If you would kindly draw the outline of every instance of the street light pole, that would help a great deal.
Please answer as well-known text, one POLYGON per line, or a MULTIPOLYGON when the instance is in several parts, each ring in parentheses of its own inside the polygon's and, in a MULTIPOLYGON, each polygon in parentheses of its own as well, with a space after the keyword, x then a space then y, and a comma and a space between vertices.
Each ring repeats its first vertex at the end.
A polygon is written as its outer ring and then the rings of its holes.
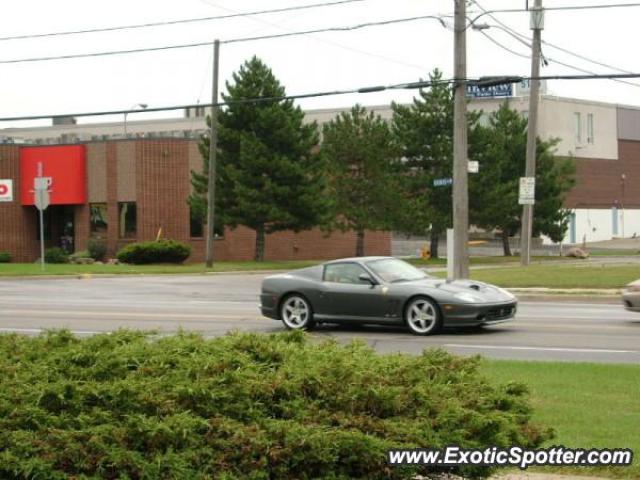
MULTIPOLYGON (((526 158, 525 177, 535 178, 536 170, 536 146, 540 80, 541 47, 541 32, 544 22, 544 12, 542 8, 542 0, 535 0, 535 4, 531 13, 531 28, 533 32, 529 104, 526 158)), ((530 264, 531 241, 533 218, 533 204, 524 204, 523 208, 521 228, 521 250, 520 255, 521 265, 526 266, 530 264)))
MULTIPOLYGON (((144 110, 149 106, 145 103, 140 103, 133 105, 128 109, 131 110, 135 109, 139 107, 143 110, 144 110)), ((125 112, 124 115, 124 133, 125 139, 127 136, 127 116, 129 112, 125 112)))
POLYGON ((212 103, 210 133, 209 155, 208 176, 207 209, 206 248, 206 265, 209 269, 213 264, 215 207, 216 160, 218 133, 218 105, 219 57, 220 42, 217 38, 214 42, 213 74, 212 95, 212 103))
POLYGON ((453 258, 447 261, 453 261, 453 279, 469 278, 468 239, 468 226, 469 222, 468 207, 468 169, 466 83, 466 0, 455 0, 455 10, 454 29, 455 33, 454 44, 454 77, 455 81, 454 98, 453 165, 453 197, 452 201, 453 217, 453 258))

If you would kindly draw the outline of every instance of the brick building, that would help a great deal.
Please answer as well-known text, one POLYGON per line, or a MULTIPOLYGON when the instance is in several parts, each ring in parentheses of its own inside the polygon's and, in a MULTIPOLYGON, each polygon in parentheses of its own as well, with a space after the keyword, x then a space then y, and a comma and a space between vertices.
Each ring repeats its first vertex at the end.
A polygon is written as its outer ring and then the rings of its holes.
MULTIPOLYGON (((205 108, 186 112, 183 118, 152 119, 123 122, 77 124, 59 121, 49 126, 0 129, 0 180, 16 178, 17 163, 8 164, 3 158, 19 156, 17 144, 31 145, 86 144, 87 151, 89 198, 85 204, 105 203, 110 227, 118 220, 120 204, 135 196, 138 217, 136 239, 154 238, 161 225, 168 236, 189 241, 194 247, 194 259, 202 259, 202 240, 192 236, 184 222, 186 205, 184 201, 189 188, 188 168, 200 169, 200 161, 195 143, 200 135, 206 134, 205 108), (167 198, 157 192, 168 185, 161 173, 169 171, 172 177, 181 179, 180 193, 174 195, 175 202, 163 204, 167 198), (180 150, 178 163, 164 166, 151 162, 152 157, 160 161, 165 150, 171 155, 180 150), (170 223, 164 212, 180 209, 180 217, 173 217, 181 224, 168 227, 159 224, 170 223), (100 180, 100 175, 118 175, 117 182, 100 180), (158 175, 157 180, 144 179, 149 175, 158 175), (155 195, 152 202, 148 195, 155 195), (170 169, 184 169, 179 172, 170 169)), ((593 242, 619 237, 640 236, 640 108, 543 94, 539 103, 539 136, 544 139, 559 138, 556 155, 574 157, 577 167, 576 185, 566 198, 565 207, 571 211, 570 224, 563 243, 593 242)), ((307 232, 296 235, 281 233, 267 241, 267 258, 325 258, 353 254, 354 234, 334 234, 329 241, 318 232, 307 232)), ((253 256, 253 234, 240 227, 216 242, 218 257, 228 259, 244 259, 253 256)), ((469 109, 484 111, 484 118, 506 101, 524 116, 528 115, 528 92, 524 90, 506 98, 471 98, 469 109)), ((389 235, 379 233, 368 235, 367 254, 388 252, 389 235)), ((305 111, 305 121, 327 122, 346 109, 331 108, 305 111)), ((0 251, 6 248, 6 235, 4 213, 7 209, 0 198, 0 251)), ((113 227, 108 231, 110 252, 127 241, 113 227)), ((76 219, 78 248, 87 242, 86 221, 76 219)), ((366 107, 386 120, 392 118, 392 110, 388 104, 366 107)), ((80 215, 80 208, 74 208, 73 215, 80 215)), ((32 241, 30 237, 24 239, 25 245, 32 241)))
MULTIPOLYGON (((161 229, 163 238, 176 239, 190 244, 194 250, 189 261, 198 262, 204 260, 204 242, 201 225, 191 222, 187 198, 191 190, 190 170, 202 170, 202 159, 194 139, 157 138, 152 139, 113 140, 66 145, 42 146, 0 145, 0 181, 10 181, 13 192, 6 192, 0 204, 0 251, 9 251, 16 262, 31 262, 39 258, 39 230, 37 210, 33 203, 33 179, 37 172, 37 164, 42 164, 42 176, 52 177, 51 204, 46 211, 44 232, 47 246, 65 246, 70 250, 78 251, 86 249, 89 238, 98 237, 105 240, 109 257, 127 243, 155 239, 161 229)), ((281 232, 267 236, 265 259, 326 259, 354 255, 356 234, 336 232, 329 236, 318 230, 299 232, 281 232)), ((243 227, 227 230, 214 242, 215 260, 249 260, 253 258, 255 237, 253 231, 243 227)), ((388 255, 391 248, 391 234, 383 232, 367 232, 365 239, 365 254, 388 255)))

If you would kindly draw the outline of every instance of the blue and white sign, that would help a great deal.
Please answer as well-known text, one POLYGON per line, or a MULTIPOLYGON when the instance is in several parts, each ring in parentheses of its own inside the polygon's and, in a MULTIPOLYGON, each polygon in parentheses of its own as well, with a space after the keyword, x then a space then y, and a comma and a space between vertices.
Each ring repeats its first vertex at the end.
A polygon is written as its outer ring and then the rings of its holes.
POLYGON ((509 97, 513 95, 513 88, 511 83, 483 87, 473 84, 468 84, 466 88, 466 92, 468 97, 478 98, 493 97, 509 97))
POLYGON ((454 179, 450 178, 441 178, 439 179, 434 179, 433 181, 433 185, 434 187, 447 186, 452 185, 454 179))

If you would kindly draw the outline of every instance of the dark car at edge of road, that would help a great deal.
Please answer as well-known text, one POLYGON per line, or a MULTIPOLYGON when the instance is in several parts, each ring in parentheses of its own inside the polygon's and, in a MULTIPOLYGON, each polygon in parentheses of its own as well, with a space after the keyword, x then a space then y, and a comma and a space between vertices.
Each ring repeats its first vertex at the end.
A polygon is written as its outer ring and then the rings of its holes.
POLYGON ((346 323, 406 325, 413 334, 428 335, 438 332, 442 327, 475 327, 508 321, 514 317, 517 309, 517 300, 512 294, 498 287, 486 283, 469 280, 448 281, 430 276, 423 271, 402 260, 392 257, 357 257, 330 261, 323 264, 267 277, 263 280, 260 298, 262 315, 282 321, 288 329, 310 329, 319 323, 346 323))

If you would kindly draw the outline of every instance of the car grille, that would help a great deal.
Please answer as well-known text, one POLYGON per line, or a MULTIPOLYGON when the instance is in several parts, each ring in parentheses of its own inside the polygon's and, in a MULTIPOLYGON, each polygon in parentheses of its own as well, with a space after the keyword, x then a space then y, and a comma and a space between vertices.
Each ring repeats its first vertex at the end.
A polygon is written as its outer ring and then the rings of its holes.
POLYGON ((486 314, 486 320, 497 320, 501 319, 508 318, 513 314, 515 307, 511 306, 506 307, 496 308, 489 310, 486 314))

